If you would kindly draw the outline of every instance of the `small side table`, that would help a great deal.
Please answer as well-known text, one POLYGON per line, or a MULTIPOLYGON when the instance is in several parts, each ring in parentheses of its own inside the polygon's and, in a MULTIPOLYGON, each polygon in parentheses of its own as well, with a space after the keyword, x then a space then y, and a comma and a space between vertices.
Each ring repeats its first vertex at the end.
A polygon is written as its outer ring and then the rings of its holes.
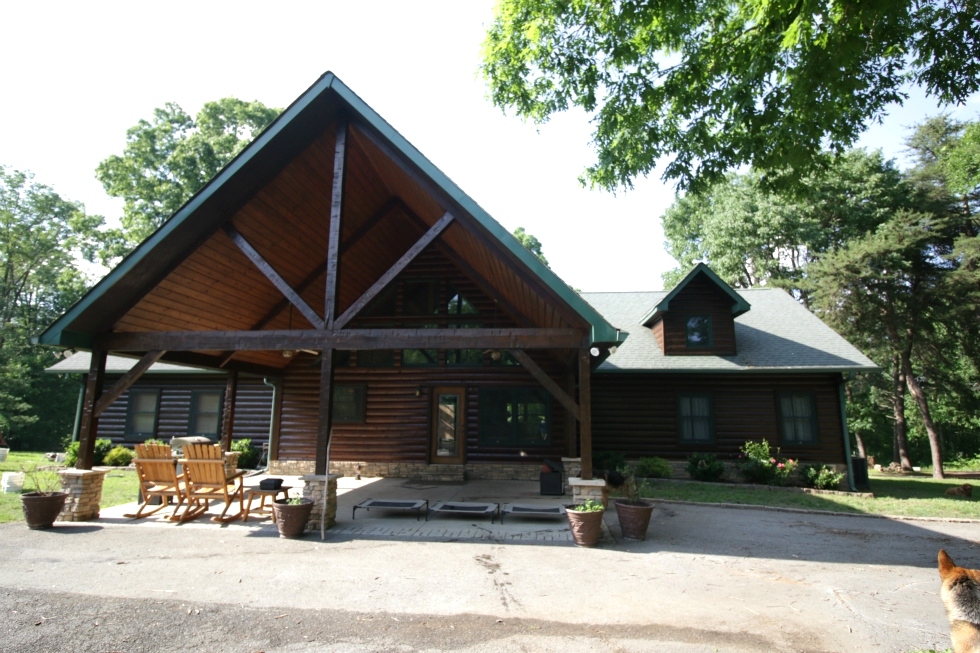
POLYGON ((271 503, 267 508, 265 503, 267 497, 271 497, 273 502, 280 493, 283 499, 288 499, 288 491, 292 489, 292 486, 280 486, 279 488, 266 490, 258 487, 246 488, 244 493, 244 497, 246 501, 243 517, 243 521, 247 520, 250 512, 252 512, 252 499, 257 496, 260 497, 260 505, 253 511, 264 515, 268 514, 272 516, 274 522, 275 518, 271 503))

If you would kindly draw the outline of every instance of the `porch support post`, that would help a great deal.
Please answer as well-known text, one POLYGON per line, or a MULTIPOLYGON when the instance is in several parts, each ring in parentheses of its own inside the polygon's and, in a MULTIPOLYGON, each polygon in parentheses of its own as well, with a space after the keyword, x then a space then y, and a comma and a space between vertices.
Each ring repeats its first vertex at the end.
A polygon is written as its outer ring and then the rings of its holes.
POLYGON ((79 454, 76 468, 82 470, 91 470, 93 465, 94 449, 94 443, 97 436, 98 418, 95 408, 97 402, 102 393, 104 382, 107 350, 96 348, 92 350, 90 367, 86 381, 85 393, 79 431, 79 454))
POLYGON ((320 396, 315 471, 315 475, 328 475, 328 452, 332 421, 332 394, 333 356, 334 350, 325 348, 322 352, 321 359, 320 396))
POLYGON ((592 442, 591 419, 591 365, 590 354, 588 348, 584 348, 579 351, 578 361, 579 373, 579 408, 580 452, 582 465, 581 480, 592 480, 592 442))
POLYGON ((221 443, 224 451, 230 451, 233 431, 238 378, 238 374, 237 370, 229 370, 227 380, 225 391, 222 411, 221 434, 221 443))
POLYGON ((163 350, 148 351, 123 377, 122 377, 99 397, 94 408, 95 416, 100 416, 106 409, 138 380, 142 377, 145 372, 167 352, 163 350))

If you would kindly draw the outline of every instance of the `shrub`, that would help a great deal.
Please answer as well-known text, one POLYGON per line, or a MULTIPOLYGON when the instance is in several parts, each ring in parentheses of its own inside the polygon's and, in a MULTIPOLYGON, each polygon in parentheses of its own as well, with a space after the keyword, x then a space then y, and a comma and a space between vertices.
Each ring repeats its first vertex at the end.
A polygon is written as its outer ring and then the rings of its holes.
POLYGON ((662 458, 654 457, 648 458, 640 458, 634 466, 635 476, 643 478, 670 478, 672 473, 672 469, 668 461, 662 458))
POLYGON ((764 439, 758 442, 747 441, 741 449, 742 453, 738 459, 737 466, 740 474, 747 482, 752 483, 770 485, 784 485, 788 477, 797 466, 797 460, 780 458, 778 449, 772 454, 769 443, 764 439))
POLYGON ((593 454, 593 470, 617 470, 626 466, 627 462, 625 457, 622 453, 602 451, 595 451, 593 454))
POLYGON ((695 480, 709 482, 715 482, 721 479, 725 472, 725 467, 723 462, 717 459, 716 454, 704 454, 696 453, 689 456, 688 461, 687 470, 690 476, 695 480))
POLYGON ((837 489, 844 477, 843 473, 837 472, 833 469, 825 465, 806 465, 801 470, 801 474, 807 485, 818 489, 829 490, 837 489))
POLYGON ((116 467, 120 467, 129 465, 134 457, 134 452, 123 446, 116 446, 105 455, 103 463, 106 465, 116 467))
POLYGON ((240 453, 238 460, 237 467, 244 469, 254 469, 258 463, 260 455, 260 451, 252 443, 251 439, 240 439, 232 441, 231 450, 240 453))
MULTIPOLYGON (((114 448, 110 439, 97 439, 95 443, 92 465, 95 466, 103 465, 106 455, 114 448)), ((65 465, 69 467, 73 467, 77 464, 80 446, 80 441, 70 443, 66 449, 65 465)))

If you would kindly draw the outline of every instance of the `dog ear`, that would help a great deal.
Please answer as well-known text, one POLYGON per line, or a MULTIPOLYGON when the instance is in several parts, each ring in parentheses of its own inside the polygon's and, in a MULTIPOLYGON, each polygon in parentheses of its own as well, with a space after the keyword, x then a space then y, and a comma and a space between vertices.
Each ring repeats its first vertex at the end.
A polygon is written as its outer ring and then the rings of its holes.
POLYGON ((942 579, 945 579, 947 575, 951 573, 956 566, 952 559, 950 557, 945 551, 941 549, 938 555, 938 562, 939 572, 942 579))

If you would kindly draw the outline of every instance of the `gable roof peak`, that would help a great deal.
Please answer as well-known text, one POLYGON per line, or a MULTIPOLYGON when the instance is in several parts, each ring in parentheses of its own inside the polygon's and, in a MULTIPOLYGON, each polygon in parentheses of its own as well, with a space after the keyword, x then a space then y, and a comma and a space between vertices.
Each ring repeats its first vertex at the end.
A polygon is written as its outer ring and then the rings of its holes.
POLYGON ((720 291, 731 300, 731 310, 734 318, 749 311, 750 307, 749 303, 705 264, 701 262, 689 271, 687 275, 668 292, 640 322, 645 326, 650 326, 658 318, 669 311, 669 304, 676 297, 694 280, 702 275, 720 291))

